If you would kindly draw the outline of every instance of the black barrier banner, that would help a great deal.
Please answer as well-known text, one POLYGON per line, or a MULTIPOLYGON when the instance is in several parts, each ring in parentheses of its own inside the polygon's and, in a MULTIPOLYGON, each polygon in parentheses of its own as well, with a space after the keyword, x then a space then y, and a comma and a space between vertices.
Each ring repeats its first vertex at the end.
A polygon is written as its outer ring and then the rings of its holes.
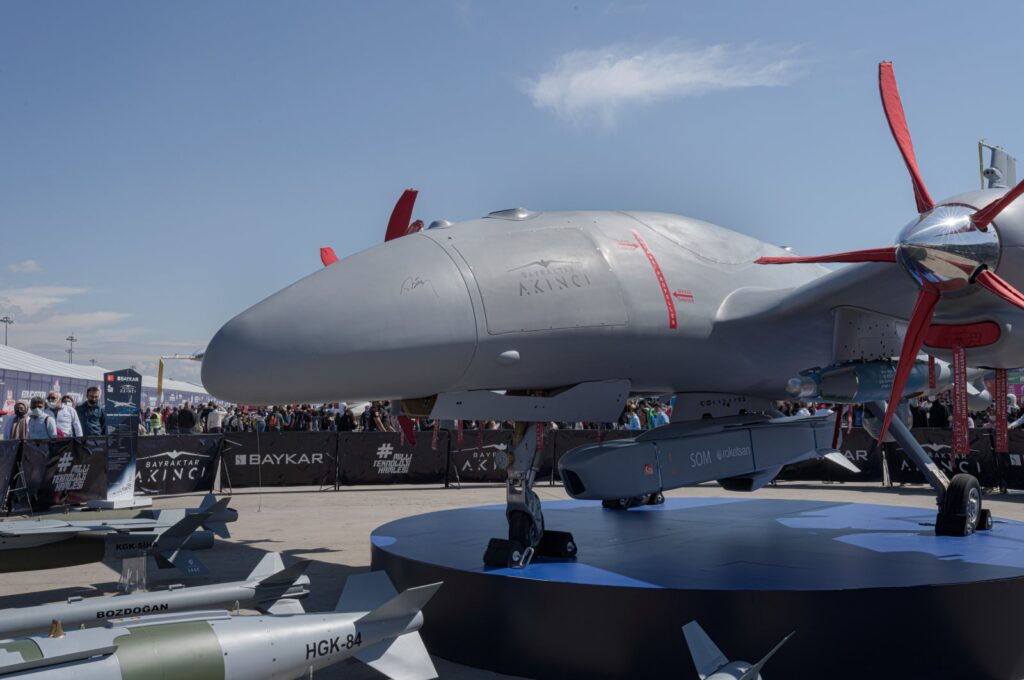
POLYGON ((334 485, 337 474, 337 434, 333 432, 275 432, 251 433, 230 433, 223 435, 222 455, 227 479, 221 481, 233 487, 257 486, 334 485))
POLYGON ((484 430, 482 431, 464 431, 463 445, 459 448, 453 437, 449 442, 448 483, 459 483, 504 482, 506 478, 506 470, 512 448, 513 430, 484 430))
MULTIPOLYGON (((370 484, 441 484, 445 482, 448 456, 449 432, 442 430, 438 434, 436 451, 432 445, 431 433, 425 432, 418 435, 415 447, 407 442, 403 444, 399 433, 340 433, 339 450, 341 455, 340 482, 345 485, 370 484)), ((471 432, 465 435, 463 449, 476 435, 471 432)))
POLYGON ((860 469, 860 473, 854 473, 829 460, 817 458, 785 466, 776 479, 782 481, 868 482, 883 482, 882 450, 874 446, 874 440, 863 428, 855 428, 847 434, 844 430, 839 450, 860 469))
POLYGON ((21 446, 21 441, 0 441, 0 506, 2 506, 7 495, 15 465, 21 446))
POLYGON ((1019 489, 1024 489, 1024 430, 1013 429, 1008 431, 1009 443, 1009 454, 993 453, 997 469, 1008 488, 1019 489))
POLYGON ((85 437, 74 439, 46 440, 25 440, 22 449, 22 459, 26 482, 34 508, 43 509, 62 503, 76 504, 107 497, 106 459, 107 455, 107 441, 105 437, 85 437))
POLYGON ((615 440, 633 437, 643 434, 644 430, 635 431, 627 430, 554 430, 547 433, 551 446, 546 447, 545 455, 547 464, 551 470, 551 477, 553 481, 561 481, 557 463, 563 455, 574 448, 588 444, 593 444, 602 441, 615 440))
POLYGON ((218 456, 221 444, 221 435, 180 435, 159 437, 142 437, 138 438, 135 489, 146 494, 178 494, 212 490, 216 473, 218 456))
MULTIPOLYGON (((968 473, 978 478, 983 487, 998 485, 998 478, 992 446, 990 431, 985 429, 969 429, 970 453, 965 457, 956 458, 956 470, 951 468, 951 459, 953 447, 952 430, 936 428, 914 428, 913 433, 915 438, 937 466, 948 476, 960 473, 968 473)), ((927 482, 913 463, 896 444, 887 444, 889 471, 892 482, 902 484, 923 484, 927 482)))

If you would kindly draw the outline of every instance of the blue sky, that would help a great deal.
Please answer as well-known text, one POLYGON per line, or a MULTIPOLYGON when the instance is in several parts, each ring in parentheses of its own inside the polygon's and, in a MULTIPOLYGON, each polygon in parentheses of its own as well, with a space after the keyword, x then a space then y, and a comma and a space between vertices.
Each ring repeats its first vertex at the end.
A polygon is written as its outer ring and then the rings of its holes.
MULTIPOLYGON (((622 2, 149 2, 7 2, 0 7, 0 312, 15 315, 11 345, 61 359, 68 332, 79 336, 75 359, 151 370, 158 354, 196 351, 233 314, 319 267, 318 248, 330 244, 341 257, 380 242, 393 203, 406 186, 421 189, 416 215, 425 220, 470 218, 520 204, 535 209, 649 209, 691 215, 808 253, 887 245, 915 212, 910 183, 883 119, 877 93, 876 64, 893 59, 925 181, 936 198, 978 186, 976 141, 982 136, 1022 155, 1020 27, 1024 11, 1014 3, 622 2)), ((170 374, 194 380, 198 366, 179 361, 170 374)))

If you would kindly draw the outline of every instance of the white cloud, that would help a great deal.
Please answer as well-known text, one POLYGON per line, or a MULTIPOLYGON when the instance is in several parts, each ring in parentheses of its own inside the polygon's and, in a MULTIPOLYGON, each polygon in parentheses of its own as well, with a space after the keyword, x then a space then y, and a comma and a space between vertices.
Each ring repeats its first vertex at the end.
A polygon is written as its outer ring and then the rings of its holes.
POLYGON ((83 294, 87 292, 85 288, 62 286, 34 286, 25 288, 7 289, 0 289, 0 310, 17 312, 29 316, 34 316, 40 312, 67 301, 70 296, 83 294))
POLYGON ((569 52, 561 56, 552 68, 535 79, 524 81, 524 87, 535 107, 552 111, 563 120, 580 122, 595 118, 607 127, 612 127, 622 112, 673 97, 698 96, 712 91, 759 86, 777 86, 787 84, 797 77, 798 61, 792 57, 793 50, 770 49, 752 45, 742 46, 717 45, 701 49, 674 49, 662 47, 631 51, 621 47, 612 47, 601 50, 569 52))
POLYGON ((41 272, 42 268, 37 261, 30 259, 22 262, 9 265, 8 268, 11 272, 20 273, 34 273, 41 272))

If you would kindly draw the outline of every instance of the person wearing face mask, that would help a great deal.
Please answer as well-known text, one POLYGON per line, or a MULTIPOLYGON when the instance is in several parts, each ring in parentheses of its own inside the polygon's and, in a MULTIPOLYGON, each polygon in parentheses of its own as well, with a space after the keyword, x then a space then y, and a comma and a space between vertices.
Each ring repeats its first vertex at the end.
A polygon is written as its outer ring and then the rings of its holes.
POLYGON ((60 437, 79 437, 83 436, 83 431, 79 417, 74 405, 73 397, 69 395, 65 395, 61 398, 60 407, 52 413, 54 417, 60 437))
POLYGON ((87 436, 101 436, 106 434, 106 424, 104 407, 100 402, 100 389, 94 386, 88 388, 86 392, 86 400, 76 408, 82 432, 87 436))
POLYGON ((47 411, 44 405, 44 400, 40 397, 33 397, 31 401, 27 419, 28 421, 28 439, 52 439, 58 436, 56 424, 53 417, 47 411))
POLYGON ((12 414, 7 417, 4 424, 3 437, 6 440, 18 440, 27 439, 28 435, 28 404, 24 401, 19 401, 15 406, 12 414))

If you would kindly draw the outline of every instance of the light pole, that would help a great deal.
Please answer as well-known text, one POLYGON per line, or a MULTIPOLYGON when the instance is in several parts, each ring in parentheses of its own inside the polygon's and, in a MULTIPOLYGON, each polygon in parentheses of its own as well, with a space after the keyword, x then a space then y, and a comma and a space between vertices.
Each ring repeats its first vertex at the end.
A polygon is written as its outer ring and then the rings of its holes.
POLYGON ((0 323, 3 323, 5 325, 4 336, 4 345, 7 346, 8 342, 8 326, 14 323, 14 319, 8 315, 4 315, 6 316, 0 317, 0 323))
POLYGON ((94 358, 89 359, 89 361, 92 366, 95 366, 97 362, 98 361, 94 358))
POLYGON ((73 363, 73 344, 79 340, 72 334, 65 339, 69 342, 69 347, 66 351, 69 357, 68 364, 73 363))

